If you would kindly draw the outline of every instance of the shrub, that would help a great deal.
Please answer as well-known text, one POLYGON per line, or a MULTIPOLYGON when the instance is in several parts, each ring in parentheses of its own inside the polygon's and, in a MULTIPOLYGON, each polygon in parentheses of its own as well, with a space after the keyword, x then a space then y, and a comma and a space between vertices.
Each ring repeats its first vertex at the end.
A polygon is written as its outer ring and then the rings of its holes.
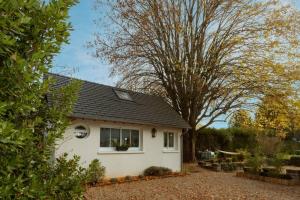
POLYGON ((261 168, 264 163, 264 159, 261 155, 257 154, 256 155, 250 156, 247 158, 246 166, 249 167, 249 172, 255 173, 259 173, 261 170, 261 168))
POLYGON ((125 176, 125 181, 129 181, 133 179, 132 178, 131 176, 125 176))
POLYGON ((291 156, 290 161, 290 165, 292 165, 300 167, 300 156, 291 156))
MULTIPOLYGON (((56 163, 50 168, 45 168, 45 171, 47 171, 47 175, 44 179, 45 188, 43 189, 46 191, 52 191, 47 194, 47 199, 75 199, 82 198, 83 189, 82 185, 85 179, 84 168, 79 167, 79 156, 74 156, 73 159, 67 159, 67 154, 65 154, 60 157, 56 159, 56 163)), ((38 187, 42 187, 41 185, 38 187)))
POLYGON ((282 174, 277 172, 271 171, 264 171, 260 173, 260 176, 262 176, 276 178, 290 180, 293 178, 289 175, 287 174, 282 174))
POLYGON ((249 128, 232 128, 222 129, 206 128, 198 131, 198 135, 196 143, 197 147, 197 150, 202 150, 202 151, 207 149, 214 150, 220 149, 230 151, 234 151, 237 149, 247 149, 248 151, 252 151, 255 147, 257 143, 256 136, 256 134, 257 130, 249 128))
POLYGON ((255 147, 257 143, 256 136, 256 130, 251 128, 229 128, 227 130, 231 136, 230 150, 235 151, 238 149, 246 149, 249 151, 250 151, 255 147))
POLYGON ((282 171, 282 167, 284 164, 284 154, 279 153, 277 154, 270 159, 269 163, 270 165, 275 167, 277 173, 280 173, 282 171))
POLYGON ((117 183, 118 179, 117 181, 117 178, 111 178, 110 181, 112 183, 117 183))
POLYGON ((140 179, 143 179, 144 177, 145 176, 141 174, 137 177, 140 179))
POLYGON ((153 166, 150 167, 146 169, 145 168, 144 175, 147 176, 161 176, 169 174, 172 172, 171 169, 163 167, 153 166))
POLYGON ((233 163, 221 163, 221 168, 222 170, 227 172, 236 170, 236 165, 233 163))
POLYGON ((236 151, 239 153, 236 157, 237 161, 239 161, 240 162, 245 160, 247 156, 248 158, 249 156, 249 154, 247 150, 240 149, 236 151))
POLYGON ((86 179, 87 183, 94 184, 101 180, 103 178, 105 171, 105 167, 101 166, 101 164, 98 159, 94 159, 89 165, 89 166, 86 171, 86 179))
POLYGON ((52 59, 60 50, 61 45, 67 42, 71 27, 68 21, 68 13, 70 8, 77 1, 69 0, 42 1, 38 0, 16 0, 12 1, 0 1, 1 18, 0 57, 0 142, 0 199, 81 199, 83 189, 79 188, 83 169, 78 166, 78 158, 66 161, 66 155, 58 159, 56 163, 51 162, 56 139, 61 138, 69 121, 68 117, 72 110, 72 106, 76 99, 77 87, 71 82, 65 84, 59 89, 49 88, 51 81, 45 77, 52 65, 52 59), (59 93, 59 99, 51 98, 51 106, 46 99, 46 95, 53 95, 59 93))
POLYGON ((226 129, 222 129, 206 128, 198 131, 198 135, 196 143, 197 149, 200 150, 205 151, 203 150, 209 149, 214 151, 218 149, 221 149, 228 150, 227 147, 229 146, 230 142, 230 135, 226 133, 226 129))

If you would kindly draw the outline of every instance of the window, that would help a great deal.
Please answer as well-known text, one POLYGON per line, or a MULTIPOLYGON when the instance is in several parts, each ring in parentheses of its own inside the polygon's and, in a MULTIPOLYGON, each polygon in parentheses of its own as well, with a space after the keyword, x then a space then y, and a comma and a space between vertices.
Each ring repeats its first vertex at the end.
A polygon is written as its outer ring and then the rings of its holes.
POLYGON ((133 101, 133 100, 128 92, 123 91, 119 90, 114 90, 116 94, 118 97, 119 98, 123 100, 133 101))
POLYGON ((110 147, 110 129, 108 128, 101 128, 100 141, 100 146, 103 147, 110 147))
POLYGON ((88 127, 87 129, 86 127, 82 125, 79 125, 75 127, 74 133, 75 137, 80 139, 88 137, 89 133, 88 127))
POLYGON ((114 147, 125 144, 129 146, 131 150, 138 149, 140 146, 140 135, 139 130, 127 129, 106 128, 101 128, 100 133, 100 148, 106 148, 110 150, 114 150, 113 146, 114 147))
POLYGON ((175 150, 175 144, 177 140, 176 140, 177 138, 175 137, 175 133, 171 132, 164 132, 164 148, 174 148, 175 150))
POLYGON ((111 129, 111 146, 114 147, 120 145, 120 129, 111 129))

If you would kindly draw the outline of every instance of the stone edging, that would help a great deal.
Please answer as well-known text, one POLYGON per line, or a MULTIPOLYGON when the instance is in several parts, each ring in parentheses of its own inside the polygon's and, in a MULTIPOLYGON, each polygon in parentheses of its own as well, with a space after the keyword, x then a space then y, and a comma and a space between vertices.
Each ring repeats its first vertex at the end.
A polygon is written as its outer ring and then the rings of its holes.
POLYGON ((270 177, 261 176, 248 173, 242 172, 237 172, 236 175, 238 177, 248 178, 249 179, 261 181, 271 183, 285 185, 287 186, 300 185, 300 181, 299 181, 292 179, 291 180, 283 179, 276 178, 270 177))
POLYGON ((126 180, 125 177, 118 177, 116 182, 111 182, 110 179, 108 179, 104 181, 98 183, 94 185, 89 185, 89 187, 93 187, 104 186, 112 185, 126 183, 138 181, 145 181, 157 179, 160 179, 172 177, 180 177, 188 175, 187 173, 175 173, 171 174, 162 176, 145 176, 141 178, 137 176, 131 176, 131 178, 130 180, 126 180))

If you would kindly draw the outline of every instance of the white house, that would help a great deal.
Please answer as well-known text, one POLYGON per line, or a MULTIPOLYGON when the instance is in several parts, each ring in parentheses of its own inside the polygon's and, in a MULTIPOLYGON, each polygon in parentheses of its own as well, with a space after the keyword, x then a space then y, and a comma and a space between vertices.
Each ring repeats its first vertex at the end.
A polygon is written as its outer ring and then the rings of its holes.
MULTIPOLYGON (((90 82, 84 80, 77 101, 70 117, 72 123, 67 129, 62 140, 58 141, 55 156, 57 157, 66 152, 71 157, 75 154, 80 156, 82 166, 86 167, 94 159, 99 159, 102 164, 106 169, 106 177, 113 177, 142 174, 145 169, 151 166, 160 166, 167 167, 175 171, 181 171, 181 134, 190 127, 172 108, 159 97, 130 91, 90 82)), ((59 87, 69 82, 72 78, 59 75, 51 74, 57 81, 54 87, 59 87)))

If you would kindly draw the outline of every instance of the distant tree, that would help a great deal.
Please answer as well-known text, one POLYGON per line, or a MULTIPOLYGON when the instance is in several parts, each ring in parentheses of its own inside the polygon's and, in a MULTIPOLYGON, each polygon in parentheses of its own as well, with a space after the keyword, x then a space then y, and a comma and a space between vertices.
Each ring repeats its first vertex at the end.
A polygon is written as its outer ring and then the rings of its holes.
POLYGON ((103 21, 108 23, 111 28, 105 32, 101 31, 90 45, 96 49, 96 56, 100 58, 106 58, 112 66, 112 74, 121 77, 118 86, 125 87, 136 90, 158 94, 165 98, 173 107, 192 127, 188 134, 184 134, 184 161, 190 161, 195 160, 195 141, 197 137, 196 125, 201 122, 200 130, 219 120, 220 116, 238 108, 248 99, 274 89, 283 90, 292 84, 296 77, 295 71, 299 68, 299 42, 300 24, 298 20, 300 16, 299 11, 289 5, 283 6, 280 1, 268 0, 264 1, 248 0, 244 1, 234 0, 114 0, 99 5, 108 12, 107 17, 103 21))
POLYGON ((244 128, 248 128, 252 126, 252 120, 250 115, 248 111, 246 110, 241 109, 233 113, 232 117, 230 119, 229 123, 229 127, 244 128))
POLYGON ((43 78, 50 68, 53 56, 58 53, 62 44, 66 43, 71 27, 67 21, 69 8, 75 4, 75 0, 51 0, 47 1, 33 0, 10 0, 0 2, 0 119, 0 199, 81 199, 83 194, 82 181, 82 170, 78 165, 79 157, 67 161, 65 155, 55 162, 51 162, 56 139, 61 137, 68 123, 67 115, 72 111, 72 106, 75 101, 78 88, 80 83, 76 82, 56 90, 48 88, 52 80, 43 78), (54 100, 52 106, 47 105, 46 94, 54 100))
POLYGON ((300 129, 300 113, 299 100, 295 100, 295 97, 292 97, 285 94, 275 93, 264 96, 257 110, 255 120, 255 124, 259 129, 268 130, 270 134, 277 136, 284 137, 289 133, 293 134, 300 129))

